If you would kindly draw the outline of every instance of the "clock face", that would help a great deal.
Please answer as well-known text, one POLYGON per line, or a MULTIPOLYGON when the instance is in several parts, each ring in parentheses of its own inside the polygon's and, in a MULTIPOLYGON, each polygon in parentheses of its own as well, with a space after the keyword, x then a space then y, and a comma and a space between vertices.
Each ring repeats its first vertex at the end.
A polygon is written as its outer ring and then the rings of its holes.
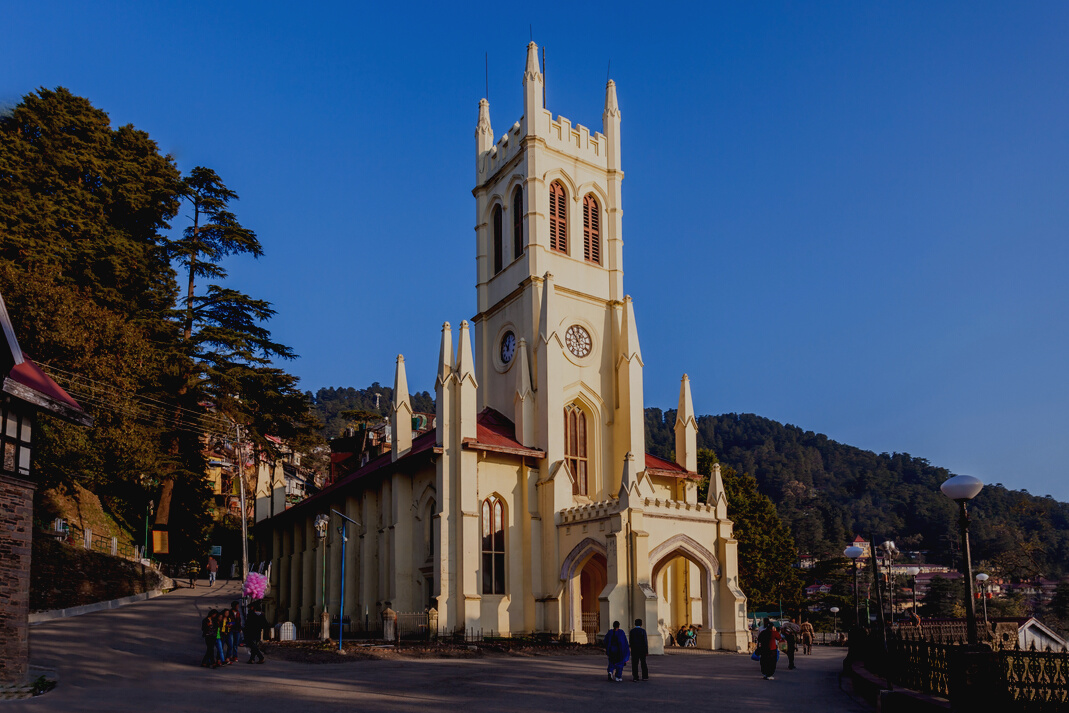
POLYGON ((571 353, 577 357, 585 357, 590 353, 592 343, 591 338, 586 329, 578 325, 573 325, 567 329, 565 337, 565 343, 571 353))
POLYGON ((516 339, 514 333, 509 330, 502 339, 500 349, 500 357, 503 364, 509 364, 514 357, 516 345, 516 339))

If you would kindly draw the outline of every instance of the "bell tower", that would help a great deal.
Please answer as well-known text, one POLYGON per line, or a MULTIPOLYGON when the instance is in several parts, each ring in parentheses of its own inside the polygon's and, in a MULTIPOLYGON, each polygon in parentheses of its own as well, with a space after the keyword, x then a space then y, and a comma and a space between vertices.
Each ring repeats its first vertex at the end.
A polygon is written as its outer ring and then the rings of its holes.
POLYGON ((564 117, 554 117, 543 105, 545 79, 539 67, 537 45, 529 43, 523 79, 524 114, 495 141, 487 99, 480 100, 476 136, 476 231, 478 313, 473 317, 480 410, 490 406, 513 420, 523 445, 544 450, 543 469, 565 468, 576 498, 600 499, 617 493, 626 453, 633 453, 641 471, 644 448, 642 361, 632 304, 623 287, 620 135, 621 117, 615 83, 610 80, 605 89, 602 131, 593 131, 564 117))

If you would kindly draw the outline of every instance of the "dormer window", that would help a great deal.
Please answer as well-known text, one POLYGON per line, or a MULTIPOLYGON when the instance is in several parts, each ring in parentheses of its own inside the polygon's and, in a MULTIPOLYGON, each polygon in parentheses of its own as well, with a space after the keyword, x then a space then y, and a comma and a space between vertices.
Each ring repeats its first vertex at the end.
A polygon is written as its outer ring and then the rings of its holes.
POLYGON ((493 272, 495 275, 501 271, 503 266, 503 258, 502 251, 503 247, 502 234, 502 210, 500 205, 496 205, 493 211, 493 223, 492 227, 493 235, 493 272))
POLYGON ((583 201, 583 220, 584 254, 584 260, 601 265, 600 222, 600 214, 598 202, 592 194, 588 194, 583 201))
POLYGON ((560 182, 554 181, 550 186, 550 248, 555 251, 567 253, 567 197, 564 188, 560 182))

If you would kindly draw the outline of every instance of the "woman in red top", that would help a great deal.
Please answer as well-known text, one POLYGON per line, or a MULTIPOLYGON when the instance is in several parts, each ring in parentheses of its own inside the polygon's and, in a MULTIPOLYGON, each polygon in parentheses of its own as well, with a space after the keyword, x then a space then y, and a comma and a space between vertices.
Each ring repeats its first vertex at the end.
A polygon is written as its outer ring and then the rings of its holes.
POLYGON ((757 650, 760 657, 760 664, 762 673, 765 680, 773 680, 778 660, 779 644, 782 638, 777 628, 771 624, 770 619, 766 617, 763 622, 765 627, 758 636, 757 645, 757 650))

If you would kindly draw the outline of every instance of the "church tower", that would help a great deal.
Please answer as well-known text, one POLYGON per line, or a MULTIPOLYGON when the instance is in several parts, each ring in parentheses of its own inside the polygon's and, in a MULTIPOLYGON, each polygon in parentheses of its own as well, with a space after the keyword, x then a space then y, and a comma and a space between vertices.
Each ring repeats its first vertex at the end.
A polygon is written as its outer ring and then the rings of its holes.
POLYGON ((641 355, 632 305, 623 288, 620 135, 621 116, 614 82, 609 81, 605 90, 602 132, 594 131, 560 116, 555 119, 543 105, 544 77, 539 68, 537 45, 529 43, 523 80, 524 114, 495 142, 487 100, 480 101, 476 137, 476 227, 478 314, 473 318, 478 369, 479 409, 491 407, 514 421, 522 444, 545 452, 538 480, 566 478, 576 502, 603 500, 618 493, 626 454, 633 453, 640 466, 645 452, 641 355), (564 474, 549 473, 549 467, 564 462, 564 474))

